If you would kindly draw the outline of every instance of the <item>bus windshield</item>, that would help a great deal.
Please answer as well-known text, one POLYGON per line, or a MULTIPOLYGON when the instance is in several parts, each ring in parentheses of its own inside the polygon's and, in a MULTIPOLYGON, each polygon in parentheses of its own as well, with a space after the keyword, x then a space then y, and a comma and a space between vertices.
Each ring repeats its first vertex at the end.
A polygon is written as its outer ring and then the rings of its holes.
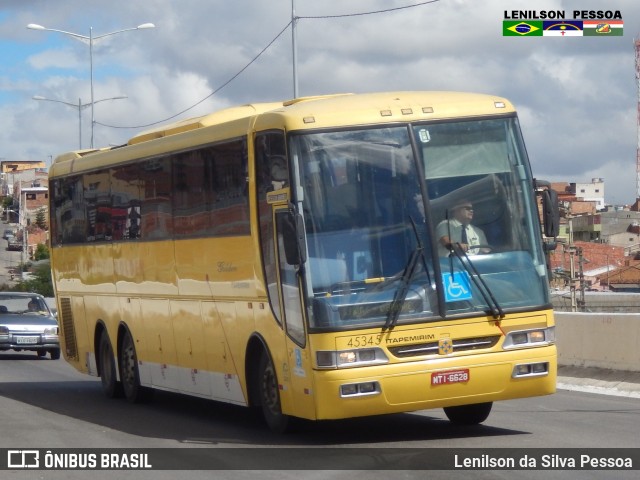
POLYGON ((310 328, 335 329, 370 326, 391 327, 397 323, 415 323, 467 316, 482 316, 515 309, 537 308, 548 303, 545 265, 540 244, 540 231, 533 194, 527 186, 531 184, 530 172, 516 117, 501 117, 464 121, 362 128, 291 135, 290 150, 298 171, 297 202, 304 220, 306 237, 307 259, 302 270, 310 328), (458 215, 465 211, 469 220, 461 220, 458 215))

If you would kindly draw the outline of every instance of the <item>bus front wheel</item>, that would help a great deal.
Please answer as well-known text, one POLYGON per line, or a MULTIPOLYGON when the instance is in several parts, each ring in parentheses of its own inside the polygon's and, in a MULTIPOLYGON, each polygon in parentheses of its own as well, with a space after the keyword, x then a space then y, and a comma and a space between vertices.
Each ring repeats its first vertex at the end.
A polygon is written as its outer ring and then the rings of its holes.
POLYGON ((287 415, 283 414, 281 409, 279 388, 275 368, 268 354, 266 352, 262 354, 259 364, 258 379, 258 387, 263 416, 269 428, 274 432, 283 433, 289 430, 291 426, 291 418, 287 415))
POLYGON ((149 400, 152 392, 151 389, 141 386, 139 374, 137 356, 135 346, 131 333, 128 330, 124 335, 120 350, 120 376, 125 398, 131 403, 141 403, 149 400))
POLYGON ((452 423, 460 425, 475 425, 484 422, 488 417, 492 408, 492 402, 476 404, 450 407, 445 407, 444 410, 445 414, 452 423))
POLYGON ((108 398, 116 398, 122 396, 122 387, 121 383, 117 381, 117 374, 114 355, 107 333, 103 332, 100 337, 99 348, 100 370, 101 383, 103 391, 108 398))

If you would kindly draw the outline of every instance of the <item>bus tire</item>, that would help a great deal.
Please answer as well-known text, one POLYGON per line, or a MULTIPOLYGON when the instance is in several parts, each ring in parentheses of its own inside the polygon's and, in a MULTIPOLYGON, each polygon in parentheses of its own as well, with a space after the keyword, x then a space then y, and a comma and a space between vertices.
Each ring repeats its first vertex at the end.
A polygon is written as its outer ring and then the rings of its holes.
POLYGON ((151 389, 141 386, 140 381, 137 357, 135 346, 131 333, 127 330, 123 336, 119 356, 120 377, 125 398, 131 403, 142 403, 149 400, 152 393, 151 389))
POLYGON ((488 417, 492 408, 492 402, 486 402, 488 403, 483 403, 450 407, 444 407, 444 411, 449 420, 454 424, 461 425, 475 425, 484 422, 488 417))
POLYGON ((117 398, 122 396, 122 387, 121 383, 117 381, 117 375, 114 354, 106 331, 100 335, 99 349, 100 369, 100 374, 102 389, 105 395, 110 398, 117 398))
POLYGON ((275 432, 282 433, 289 431, 291 427, 291 417, 282 413, 280 400, 280 396, 278 383, 275 368, 268 354, 264 351, 259 361, 258 380, 258 387, 260 402, 264 419, 270 429, 275 432))

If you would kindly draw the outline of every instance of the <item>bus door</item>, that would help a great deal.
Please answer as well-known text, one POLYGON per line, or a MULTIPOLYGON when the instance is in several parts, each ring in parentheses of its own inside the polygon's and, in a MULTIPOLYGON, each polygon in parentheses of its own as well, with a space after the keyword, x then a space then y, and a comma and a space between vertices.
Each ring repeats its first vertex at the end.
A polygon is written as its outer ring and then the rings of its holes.
POLYGON ((298 278, 297 265, 286 262, 285 245, 285 238, 291 234, 291 215, 288 204, 291 200, 291 183, 285 145, 285 135, 283 130, 274 129, 256 133, 254 145, 255 169, 262 257, 268 296, 272 311, 284 333, 284 338, 270 339, 271 354, 278 377, 281 405, 284 413, 310 418, 314 417, 314 405, 312 393, 312 371, 305 330, 301 293, 298 278))
POLYGON ((286 333, 286 345, 288 365, 282 380, 290 385, 292 390, 291 395, 286 395, 283 391, 283 397, 288 396, 292 401, 293 414, 306 417, 314 417, 314 407, 312 387, 312 364, 306 338, 304 317, 298 271, 299 266, 288 262, 285 246, 288 236, 295 235, 295 227, 291 224, 294 219, 287 204, 277 206, 273 205, 274 244, 276 264, 278 268, 280 309, 282 323, 286 333))

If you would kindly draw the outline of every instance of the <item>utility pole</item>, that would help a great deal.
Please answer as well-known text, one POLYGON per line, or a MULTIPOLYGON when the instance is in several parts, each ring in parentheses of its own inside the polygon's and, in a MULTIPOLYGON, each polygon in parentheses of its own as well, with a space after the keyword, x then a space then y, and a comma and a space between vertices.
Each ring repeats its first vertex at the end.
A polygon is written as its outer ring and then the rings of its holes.
POLYGON ((640 38, 634 39, 635 55, 635 74, 638 99, 637 110, 637 142, 636 165, 636 205, 640 199, 640 38))
POLYGON ((578 258, 578 280, 580 292, 580 296, 577 302, 578 311, 585 312, 585 285, 583 265, 584 263, 583 251, 582 247, 576 247, 578 258))
POLYGON ((298 19, 295 13, 295 0, 291 0, 291 14, 292 36, 292 53, 293 75, 293 93, 294 99, 298 97, 298 89, 297 66, 297 56, 296 33, 296 24, 298 19))
POLYGON ((571 307, 571 311, 574 312, 579 311, 577 310, 576 289, 576 277, 575 260, 575 256, 576 250, 574 246, 570 244, 568 248, 570 257, 570 272, 569 283, 570 289, 571 307))

